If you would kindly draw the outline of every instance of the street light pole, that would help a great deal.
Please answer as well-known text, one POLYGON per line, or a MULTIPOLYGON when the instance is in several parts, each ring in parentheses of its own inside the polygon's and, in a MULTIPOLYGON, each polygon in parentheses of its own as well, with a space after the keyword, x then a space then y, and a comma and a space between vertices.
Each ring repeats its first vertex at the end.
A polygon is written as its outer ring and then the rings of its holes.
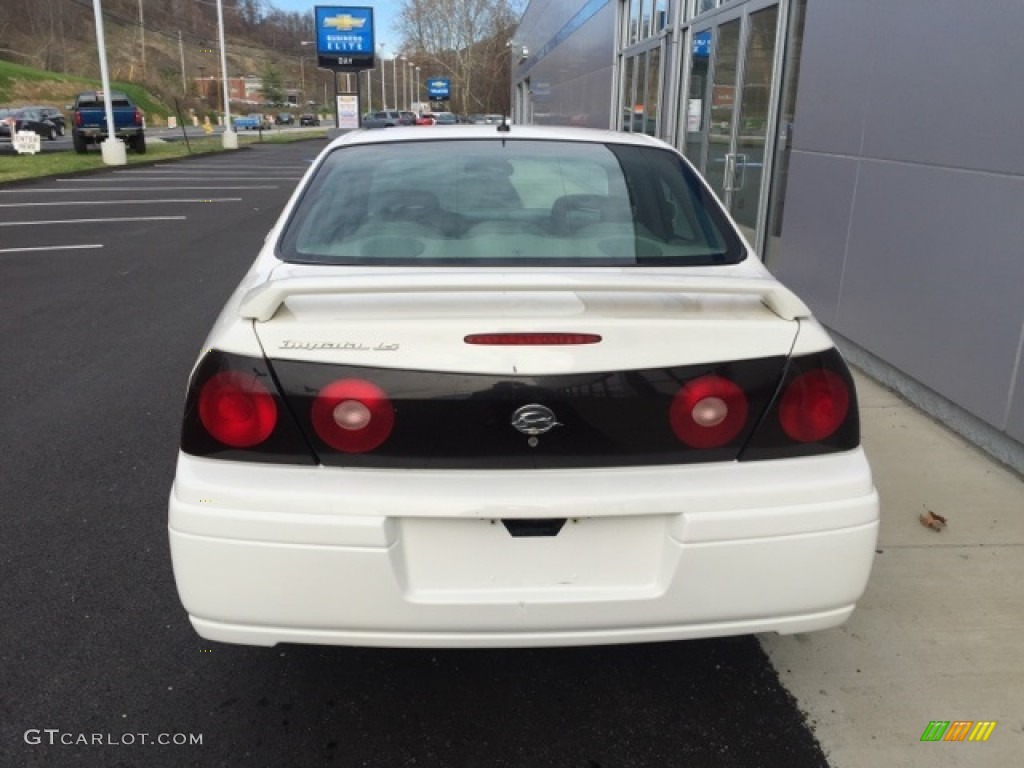
POLYGON ((420 75, 421 67, 416 65, 415 70, 416 75, 415 78, 415 97, 414 101, 418 104, 422 103, 421 102, 420 97, 420 75))
MULTIPOLYGON (((104 93, 104 106, 108 132, 108 138, 101 143, 101 153, 104 164, 111 165, 127 165, 125 143, 116 137, 110 89, 110 82, 106 54, 102 12, 100 0, 93 0, 94 16, 102 85, 104 93)), ((12 142, 14 138, 14 126, 10 130, 12 142)))
POLYGON ((238 149, 238 141, 236 133, 233 131, 230 116, 229 93, 229 86, 227 76, 222 0, 217 0, 218 28, 219 34, 221 66, 223 81, 223 88, 225 129, 222 135, 223 148, 228 149, 238 149))
MULTIPOLYGON (((299 56, 300 70, 300 90, 302 101, 305 101, 304 63, 306 59, 314 60, 317 57, 309 56, 299 56)), ((316 41, 300 41, 300 46, 306 47, 304 46, 314 45, 316 41)), ((315 94, 315 74, 314 72, 313 85, 313 89, 315 94)))
POLYGON ((379 57, 380 65, 381 91, 382 104, 380 109, 385 110, 387 109, 386 91, 386 80, 384 68, 383 50, 385 46, 382 42, 379 46, 381 53, 379 57))

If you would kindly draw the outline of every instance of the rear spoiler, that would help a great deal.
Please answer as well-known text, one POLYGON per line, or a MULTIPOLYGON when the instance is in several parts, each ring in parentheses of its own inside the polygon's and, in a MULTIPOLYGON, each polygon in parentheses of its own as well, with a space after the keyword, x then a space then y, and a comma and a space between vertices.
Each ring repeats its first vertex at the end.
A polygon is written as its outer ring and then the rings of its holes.
POLYGON ((557 291, 619 293, 742 295, 759 296, 763 304, 782 319, 791 320, 810 317, 811 311, 796 295, 774 279, 695 276, 678 278, 664 275, 640 275, 634 276, 591 274, 572 275, 527 273, 475 272, 476 273, 435 274, 357 275, 345 277, 294 277, 271 280, 251 290, 242 298, 238 314, 243 318, 263 322, 269 321, 288 297, 318 295, 494 292, 542 292, 557 291))

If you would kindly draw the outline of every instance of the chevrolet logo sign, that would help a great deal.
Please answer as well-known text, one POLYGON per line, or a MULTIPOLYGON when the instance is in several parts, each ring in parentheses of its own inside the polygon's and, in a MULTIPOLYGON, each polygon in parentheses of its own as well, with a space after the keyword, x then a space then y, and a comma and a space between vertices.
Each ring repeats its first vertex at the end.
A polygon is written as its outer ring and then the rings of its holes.
POLYGON ((343 14, 325 19, 323 23, 326 28, 335 28, 340 31, 350 31, 354 29, 361 29, 366 23, 366 18, 357 18, 347 14, 343 14))

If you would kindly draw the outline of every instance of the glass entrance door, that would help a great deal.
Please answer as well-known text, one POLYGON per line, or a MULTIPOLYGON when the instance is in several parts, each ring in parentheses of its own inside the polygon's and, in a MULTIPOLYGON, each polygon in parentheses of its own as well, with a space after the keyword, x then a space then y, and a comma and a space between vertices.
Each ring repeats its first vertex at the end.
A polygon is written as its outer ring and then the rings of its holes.
POLYGON ((764 218, 762 199, 765 179, 766 148, 772 126, 772 87, 775 80, 779 8, 778 2, 754 1, 695 25, 687 101, 685 153, 703 173, 756 249, 760 246, 760 223, 764 218))

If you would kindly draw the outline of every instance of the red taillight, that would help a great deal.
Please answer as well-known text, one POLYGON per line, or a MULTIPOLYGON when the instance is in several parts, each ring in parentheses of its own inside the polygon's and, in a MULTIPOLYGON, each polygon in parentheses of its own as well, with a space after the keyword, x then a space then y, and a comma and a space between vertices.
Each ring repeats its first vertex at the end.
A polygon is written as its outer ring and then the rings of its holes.
POLYGON ((464 338, 465 343, 480 345, 542 345, 546 346, 563 345, 581 345, 599 343, 602 339, 601 335, 578 333, 486 333, 484 334, 471 334, 464 338))
POLYGON ((792 439, 801 442, 817 442, 828 438, 844 423, 850 406, 850 393, 842 377, 830 370, 813 370, 800 375, 787 386, 779 405, 779 420, 786 435, 792 439))
POLYGON ((274 399, 267 389, 253 374, 234 371, 225 371, 215 375, 203 384, 199 396, 199 413, 202 424, 210 435, 223 444, 236 448, 250 448, 262 442, 272 433, 277 422, 277 407, 274 399))
POLYGON ((135 124, 141 126, 143 123, 143 116, 140 110, 136 108, 135 113, 135 119, 134 117, 135 124))
POLYGON ((76 111, 73 115, 74 124, 80 126, 82 123, 82 118, 81 113, 76 111))
POLYGON ((322 389, 312 403, 311 420, 316 433, 324 443, 337 450, 349 453, 363 453, 375 449, 388 438, 394 425, 394 407, 385 392, 371 382, 359 379, 344 379, 333 382, 322 389))
POLYGON ((747 398, 742 389, 728 379, 715 375, 706 375, 688 382, 681 388, 672 401, 669 412, 670 427, 678 439, 693 448, 708 449, 724 446, 739 435, 746 422, 748 410, 747 398))

